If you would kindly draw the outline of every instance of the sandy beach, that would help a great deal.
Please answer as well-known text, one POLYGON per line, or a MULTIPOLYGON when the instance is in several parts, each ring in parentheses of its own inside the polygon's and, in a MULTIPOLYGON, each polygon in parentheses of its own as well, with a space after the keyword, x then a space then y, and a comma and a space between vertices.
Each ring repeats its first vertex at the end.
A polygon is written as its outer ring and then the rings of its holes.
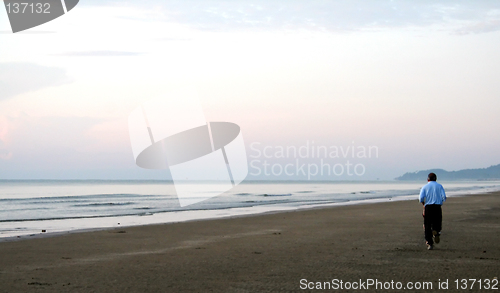
MULTIPOLYGON (((226 219, 146 226, 80 233, 74 233, 53 237, 5 242, 0 243, 0 292, 251 292, 302 291, 305 286, 331 285, 333 279, 352 285, 372 279, 382 282, 400 282, 405 286, 410 282, 432 282, 432 290, 405 290, 405 292, 456 291, 456 279, 492 279, 500 276, 500 193, 450 198, 443 208, 443 230, 441 243, 432 251, 426 250, 423 238, 421 206, 416 200, 337 207, 226 219), (440 289, 438 282, 448 281, 448 290, 440 289)), ((385 292, 389 290, 373 287, 337 291, 385 292)), ((476 282, 471 291, 497 291, 481 289, 476 282)))

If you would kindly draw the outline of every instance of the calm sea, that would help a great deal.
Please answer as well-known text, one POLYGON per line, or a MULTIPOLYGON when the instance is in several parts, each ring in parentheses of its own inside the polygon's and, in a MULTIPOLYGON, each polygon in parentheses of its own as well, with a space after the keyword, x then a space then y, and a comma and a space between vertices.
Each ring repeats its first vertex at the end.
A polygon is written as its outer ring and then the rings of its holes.
MULTIPOLYGON (((421 186, 426 182, 304 182, 244 182, 228 192, 197 204, 180 208, 173 183, 158 181, 0 181, 0 238, 23 236, 30 237, 45 233, 65 232, 77 230, 129 226, 215 218, 299 209, 330 205, 337 205, 359 203, 371 201, 382 201, 408 199, 416 199, 421 186)), ((500 181, 461 181, 459 182, 442 182, 449 196, 487 192, 500 190, 500 181)))

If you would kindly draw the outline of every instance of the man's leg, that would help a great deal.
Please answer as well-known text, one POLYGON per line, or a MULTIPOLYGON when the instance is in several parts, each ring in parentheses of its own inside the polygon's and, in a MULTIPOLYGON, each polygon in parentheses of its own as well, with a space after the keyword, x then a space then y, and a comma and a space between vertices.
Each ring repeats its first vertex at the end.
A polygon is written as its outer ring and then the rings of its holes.
POLYGON ((425 239, 428 245, 433 245, 432 223, 433 221, 432 208, 429 207, 431 206, 425 206, 424 226, 425 230, 424 235, 425 235, 425 239))
POLYGON ((439 243, 440 241, 440 234, 442 226, 442 210, 440 205, 435 205, 433 209, 434 209, 433 216, 434 214, 434 217, 432 227, 434 237, 434 241, 435 243, 439 243))
POLYGON ((439 233, 441 232, 442 226, 442 210, 440 205, 436 206, 435 216, 434 229, 432 229, 436 231, 439 233))

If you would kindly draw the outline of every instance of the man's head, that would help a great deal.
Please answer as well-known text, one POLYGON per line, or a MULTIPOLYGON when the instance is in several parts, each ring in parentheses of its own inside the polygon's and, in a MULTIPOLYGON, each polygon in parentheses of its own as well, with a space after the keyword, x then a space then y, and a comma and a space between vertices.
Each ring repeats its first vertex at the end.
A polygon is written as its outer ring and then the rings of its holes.
POLYGON ((427 180, 430 181, 436 181, 437 179, 437 175, 434 173, 429 173, 428 178, 427 180))

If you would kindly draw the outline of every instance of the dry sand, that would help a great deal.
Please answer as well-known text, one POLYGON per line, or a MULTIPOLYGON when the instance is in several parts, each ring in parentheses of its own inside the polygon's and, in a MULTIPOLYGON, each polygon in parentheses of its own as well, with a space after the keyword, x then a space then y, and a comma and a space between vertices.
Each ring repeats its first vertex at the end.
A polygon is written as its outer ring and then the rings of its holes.
MULTIPOLYGON (((423 237, 421 206, 416 200, 329 208, 236 218, 138 227, 70 234, 54 237, 0 243, 0 292, 253 292, 300 291, 300 280, 327 282, 335 278, 346 282, 374 279, 384 282, 432 281, 434 290, 408 290, 404 292, 456 292, 454 279, 492 279, 499 276, 500 262, 500 193, 449 198, 443 208, 443 232, 441 242, 431 251, 426 250, 423 237), (449 290, 437 290, 437 282, 449 279, 449 290)), ((368 290, 337 290, 343 292, 388 292, 372 288, 368 290)), ((472 291, 478 291, 477 283, 472 291)))

